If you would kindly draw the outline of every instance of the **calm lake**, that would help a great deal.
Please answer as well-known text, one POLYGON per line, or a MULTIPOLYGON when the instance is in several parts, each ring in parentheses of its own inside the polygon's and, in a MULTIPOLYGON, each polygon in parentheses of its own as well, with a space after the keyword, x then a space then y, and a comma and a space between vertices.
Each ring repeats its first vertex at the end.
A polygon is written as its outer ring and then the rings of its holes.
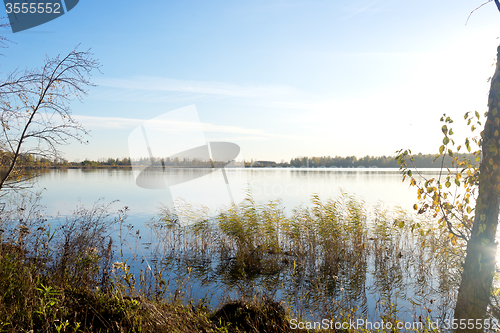
MULTIPOLYGON (((48 214, 53 215, 59 213, 63 215, 69 214, 79 202, 86 205, 91 204, 102 198, 107 202, 119 200, 115 207, 129 206, 130 212, 129 217, 135 224, 153 216, 161 206, 170 203, 172 199, 181 198, 191 203, 202 204, 214 209, 231 203, 227 193, 227 187, 219 172, 207 173, 206 169, 167 169, 165 177, 186 178, 185 183, 172 187, 171 191, 159 189, 145 189, 137 186, 132 170, 110 169, 58 169, 45 172, 38 178, 34 190, 42 190, 42 199, 48 214)), ((409 189, 409 182, 403 182, 398 169, 358 168, 333 169, 323 168, 239 168, 228 172, 229 184, 237 184, 231 188, 234 200, 245 198, 248 188, 255 200, 264 202, 270 200, 281 199, 286 209, 309 204, 312 194, 317 193, 321 199, 336 197, 343 191, 354 195, 365 202, 368 208, 382 201, 387 207, 399 206, 411 212, 416 199, 415 189, 409 189)), ((438 175, 439 169, 425 169, 426 176, 433 177, 438 175)))
MULTIPOLYGON (((37 179, 34 190, 41 191, 46 214, 50 217, 70 215, 79 203, 90 207, 101 198, 103 204, 118 200, 111 205, 112 212, 127 206, 129 211, 127 220, 142 237, 127 253, 145 258, 147 265, 151 264, 152 232, 147 223, 160 212, 161 207, 170 206, 181 212, 186 203, 196 206, 205 206, 215 215, 217 211, 233 203, 240 203, 250 192, 255 202, 264 203, 280 198, 286 214, 292 214, 295 207, 310 207, 312 194, 318 194, 321 200, 338 197, 343 192, 350 194, 363 201, 368 215, 368 221, 373 221, 372 209, 381 204, 388 209, 400 207, 411 215, 416 198, 416 190, 409 187, 409 182, 403 182, 398 169, 360 168, 236 168, 225 172, 208 169, 167 169, 163 171, 154 171, 146 175, 151 184, 159 184, 160 189, 141 188, 136 183, 136 177, 132 170, 112 169, 57 169, 44 172, 37 179)), ((440 271, 439 266, 426 266, 425 260, 433 253, 421 249, 404 235, 396 235, 391 242, 393 249, 387 248, 387 243, 379 243, 375 236, 372 246, 376 251, 360 250, 361 260, 336 264, 336 281, 326 281, 333 275, 326 266, 326 260, 319 258, 304 265, 303 272, 297 273, 295 259, 281 259, 280 268, 271 273, 247 275, 242 279, 226 273, 231 265, 220 260, 208 260, 204 257, 179 259, 169 261, 167 275, 170 281, 189 280, 191 294, 195 297, 207 297, 215 306, 222 295, 234 296, 243 293, 271 290, 276 298, 286 300, 292 307, 300 303, 309 312, 300 314, 311 319, 320 313, 328 313, 328 304, 316 304, 310 294, 321 289, 325 296, 320 299, 333 302, 344 301, 358 308, 357 313, 372 319, 379 319, 388 308, 385 302, 393 302, 407 320, 428 314, 430 308, 442 319, 449 315, 453 304, 447 304, 448 300, 436 301, 443 295, 450 295, 446 268, 440 271), (186 279, 185 270, 195 272, 186 279)), ((425 169, 425 177, 437 177, 439 169, 425 169)), ((349 256, 358 256, 355 248, 349 256)))

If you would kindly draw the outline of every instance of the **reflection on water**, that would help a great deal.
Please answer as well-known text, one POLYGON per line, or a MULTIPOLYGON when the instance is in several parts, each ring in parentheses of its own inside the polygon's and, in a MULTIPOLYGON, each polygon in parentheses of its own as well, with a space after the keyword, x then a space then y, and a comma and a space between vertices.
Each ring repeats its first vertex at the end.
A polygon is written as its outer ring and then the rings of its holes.
POLYGON ((450 317, 450 304, 454 304, 459 261, 445 235, 434 231, 423 235, 410 232, 411 219, 400 212, 390 213, 379 207, 368 214, 362 205, 351 197, 345 195, 342 199, 323 202, 316 197, 309 208, 296 210, 288 217, 279 201, 260 205, 248 198, 240 207, 234 207, 213 219, 202 219, 187 227, 178 226, 176 215, 166 211, 154 224, 154 232, 158 237, 155 259, 170 272, 170 277, 189 275, 190 282, 199 286, 198 296, 210 291, 220 295, 249 296, 264 293, 286 301, 297 316, 320 320, 324 318, 344 318, 349 314, 374 320, 396 316, 401 319, 412 320, 429 317, 442 320, 450 317))
MULTIPOLYGON (((195 185, 189 193, 193 203, 214 204, 219 211, 201 212, 199 206, 193 205, 185 210, 193 221, 192 225, 180 226, 175 211, 165 212, 156 219, 150 236, 146 224, 169 199, 165 191, 144 189, 137 187, 131 170, 91 169, 46 170, 42 172, 36 183, 38 189, 47 188, 42 194, 42 202, 51 214, 72 212, 77 202, 91 204, 104 196, 107 201, 120 200, 114 207, 129 206, 129 221, 135 227, 134 232, 141 230, 141 241, 149 246, 131 250, 137 257, 138 268, 146 257, 153 270, 162 271, 162 286, 173 286, 172 281, 189 281, 196 297, 203 297, 207 293, 213 293, 214 304, 221 295, 253 295, 257 292, 266 293, 286 301, 297 315, 310 318, 335 318, 347 316, 349 312, 374 319, 394 315, 394 309, 408 320, 429 316, 442 319, 449 315, 455 296, 459 258, 454 255, 446 235, 433 231, 423 236, 409 231, 411 217, 383 210, 377 202, 381 201, 388 207, 400 206, 409 210, 415 201, 415 193, 402 181, 398 170, 374 169, 239 169, 232 174, 237 183, 247 182, 245 192, 249 186, 254 200, 243 200, 239 208, 218 206, 221 199, 216 191, 200 192, 195 185), (340 187, 360 200, 352 200, 347 196, 327 203, 328 198, 337 197, 340 187), (318 196, 312 203, 309 198, 316 192, 318 196), (403 228, 393 226, 402 222, 406 222, 403 228)), ((221 180, 220 175, 197 169, 168 169, 168 173, 177 179, 204 179, 208 183, 221 180)))
MULTIPOLYGON (((400 206, 411 211, 416 199, 416 193, 409 188, 408 183, 401 182, 401 173, 396 169, 374 169, 284 168, 239 168, 226 171, 231 184, 237 185, 237 189, 232 189, 233 195, 243 200, 249 187, 255 200, 265 202, 270 200, 281 199, 288 214, 295 207, 308 204, 313 193, 318 194, 323 199, 337 196, 341 189, 349 193, 356 194, 369 207, 373 207, 380 201, 390 207, 400 206)), ((121 206, 129 206, 131 223, 140 223, 152 217, 161 206, 179 198, 170 196, 169 191, 143 189, 136 185, 132 170, 122 169, 52 169, 50 170, 41 170, 41 175, 36 179, 35 190, 43 190, 43 203, 47 206, 48 214, 69 214, 75 207, 77 202, 90 205, 102 198, 108 201, 119 200, 121 206)), ((209 172, 200 168, 184 169, 165 169, 166 177, 171 177, 178 181, 188 181, 184 183, 185 190, 180 191, 179 195, 189 202, 195 204, 202 204, 214 210, 221 209, 221 202, 228 201, 227 189, 222 174, 218 172, 209 172), (198 183, 189 180, 195 178, 202 184, 198 183)), ((425 171, 437 175, 436 170, 425 171)))

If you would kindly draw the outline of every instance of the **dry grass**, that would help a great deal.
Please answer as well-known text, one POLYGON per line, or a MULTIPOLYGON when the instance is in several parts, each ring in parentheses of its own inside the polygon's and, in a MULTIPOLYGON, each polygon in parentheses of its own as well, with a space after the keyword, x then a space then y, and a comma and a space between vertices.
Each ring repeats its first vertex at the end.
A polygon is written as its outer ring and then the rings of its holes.
MULTIPOLYGON (((145 287, 146 275, 134 277, 129 271, 126 259, 113 264, 115 246, 110 235, 113 226, 125 229, 126 209, 119 211, 115 218, 109 214, 109 206, 98 202, 92 208, 78 207, 71 218, 67 219, 61 228, 54 230, 49 227, 36 198, 18 197, 16 204, 2 212, 0 223, 0 332, 226 332, 229 325, 226 318, 231 315, 226 308, 214 313, 202 301, 186 303, 179 299, 161 297, 163 285, 145 287), (135 280, 144 282, 135 284, 135 280)), ((270 300, 260 304, 255 303, 249 308, 250 318, 270 313, 270 300)), ((274 304, 275 315, 271 317, 285 326, 284 310, 274 304)), ((229 331, 245 331, 252 325, 250 319, 244 321, 245 329, 240 329, 233 323, 229 331)), ((162 276, 149 276, 148 281, 157 280, 162 276)), ((254 332, 260 332, 262 326, 256 326, 254 332)), ((270 332, 282 332, 282 330, 266 330, 270 332)))

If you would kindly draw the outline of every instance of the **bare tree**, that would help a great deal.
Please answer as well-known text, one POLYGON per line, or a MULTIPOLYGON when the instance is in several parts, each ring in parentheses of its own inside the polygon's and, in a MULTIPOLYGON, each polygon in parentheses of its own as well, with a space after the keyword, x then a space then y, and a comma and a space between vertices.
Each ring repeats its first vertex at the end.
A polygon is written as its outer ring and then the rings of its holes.
POLYGON ((23 181, 18 169, 18 163, 21 157, 28 156, 53 160, 61 157, 59 147, 68 143, 71 138, 83 143, 87 131, 71 115, 69 104, 74 99, 80 99, 87 93, 86 88, 94 85, 89 81, 92 70, 99 70, 100 65, 97 60, 92 58, 90 51, 80 51, 76 48, 64 57, 46 58, 44 66, 37 69, 21 71, 15 71, 5 78, 4 83, 0 84, 0 123, 1 127, 0 140, 0 165, 3 169, 0 175, 0 190, 10 188, 18 188, 23 181))

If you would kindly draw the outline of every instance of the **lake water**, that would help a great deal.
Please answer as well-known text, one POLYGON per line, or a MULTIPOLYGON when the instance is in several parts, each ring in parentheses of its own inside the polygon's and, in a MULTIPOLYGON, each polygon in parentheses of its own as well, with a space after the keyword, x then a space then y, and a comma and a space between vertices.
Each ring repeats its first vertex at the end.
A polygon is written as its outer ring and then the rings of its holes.
MULTIPOLYGON (((387 208, 399 207, 413 214, 412 207, 416 200, 416 188, 410 188, 408 182, 403 182, 398 169, 358 168, 333 169, 322 168, 237 168, 223 171, 207 169, 170 169, 153 171, 146 175, 150 184, 159 184, 159 189, 140 188, 136 183, 136 178, 132 170, 116 169, 59 169, 43 172, 37 180, 33 190, 42 191, 42 203, 48 216, 69 216, 78 204, 90 206, 101 198, 104 204, 117 200, 110 207, 115 211, 125 206, 129 208, 127 223, 131 223, 135 229, 141 231, 142 238, 134 252, 147 258, 151 234, 147 222, 158 214, 162 206, 170 206, 182 212, 183 203, 206 206, 215 214, 221 207, 240 202, 250 193, 257 202, 263 203, 280 198, 287 213, 291 213, 295 207, 309 207, 312 194, 318 194, 321 199, 336 198, 344 191, 363 201, 368 213, 381 202, 387 208)), ((378 253, 384 257, 368 256, 364 262, 366 273, 361 282, 365 297, 361 305, 362 313, 370 318, 380 318, 381 294, 389 298, 395 296, 398 306, 408 309, 416 309, 405 298, 420 296, 425 302, 431 294, 418 296, 416 289, 420 288, 415 281, 409 281, 407 275, 415 274, 416 269, 412 268, 405 274, 400 265, 411 265, 395 256, 390 260, 388 249, 378 253), (396 275, 399 283, 396 291, 390 288, 393 278, 378 276, 382 270, 396 275), (388 265, 392 267, 377 271, 377 265, 388 265)), ((205 284, 206 276, 199 275, 199 279, 191 279, 194 296, 201 296, 212 291, 211 302, 216 303, 220 295, 216 290, 223 289, 226 282, 217 281, 205 284)), ((281 281, 283 287, 277 289, 276 297, 288 297, 292 303, 304 299, 300 297, 296 299, 287 290, 286 283, 281 281)), ((323 269, 318 261, 312 264, 312 274, 306 279, 321 278, 315 273, 323 269)), ((251 283, 264 285, 277 282, 269 282, 271 277, 256 277, 251 283)), ((214 261, 202 270, 214 272, 220 269, 221 262, 214 261)), ((434 284, 431 269, 427 274, 422 265, 420 273, 426 276, 425 283, 434 284)), ((409 245, 399 253, 408 257, 418 249, 409 245)), ((434 177, 438 175, 438 169, 425 169, 425 177, 434 177)), ((169 277, 175 279, 183 274, 178 271, 169 277)), ((393 246, 400 246, 405 239, 401 238, 393 246)), ((445 314, 447 305, 441 305, 445 314)), ((309 292, 300 287, 300 292, 309 292)), ((280 276, 288 276, 282 272, 280 276)), ((352 280, 353 276, 345 278, 352 280)))
MULTIPOLYGON (((58 169, 45 172, 37 179, 35 190, 42 190, 42 200, 48 214, 53 215, 59 213, 63 215, 69 214, 75 207, 78 202, 88 205, 103 197, 106 202, 120 200, 113 206, 118 207, 128 206, 130 210, 130 217, 135 223, 153 216, 162 205, 169 204, 173 200, 181 198, 191 203, 205 205, 213 209, 230 204, 226 183, 218 172, 206 173, 205 169, 167 169, 166 177, 186 178, 186 182, 179 185, 174 185, 170 191, 162 189, 145 189, 137 186, 132 170, 112 169, 58 169)), ((247 168, 231 170, 232 174, 228 174, 230 184, 237 184, 231 188, 233 199, 237 201, 245 197, 249 188, 254 199, 263 202, 280 198, 287 209, 308 204, 313 193, 317 193, 322 199, 338 196, 342 190, 364 201, 369 207, 381 202, 390 207, 398 206, 410 211, 416 199, 415 189, 411 189, 408 182, 403 182, 398 169, 371 169, 283 168, 247 168)), ((428 169, 424 172, 429 176, 437 176, 438 170, 428 169)))

